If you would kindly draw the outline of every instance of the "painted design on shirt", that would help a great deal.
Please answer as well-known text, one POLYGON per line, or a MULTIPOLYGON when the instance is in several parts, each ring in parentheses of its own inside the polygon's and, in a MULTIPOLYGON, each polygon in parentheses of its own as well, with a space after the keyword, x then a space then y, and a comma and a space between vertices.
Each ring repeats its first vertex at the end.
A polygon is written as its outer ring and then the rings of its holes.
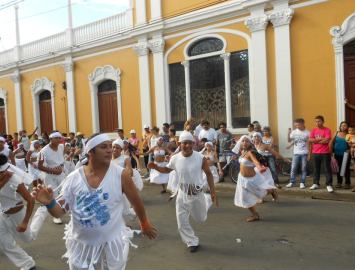
POLYGON ((109 193, 101 191, 103 189, 99 189, 93 192, 81 192, 76 198, 77 209, 80 214, 78 215, 80 216, 79 221, 83 227, 90 228, 99 226, 103 226, 107 224, 111 217, 108 208, 103 202, 109 200, 109 193))

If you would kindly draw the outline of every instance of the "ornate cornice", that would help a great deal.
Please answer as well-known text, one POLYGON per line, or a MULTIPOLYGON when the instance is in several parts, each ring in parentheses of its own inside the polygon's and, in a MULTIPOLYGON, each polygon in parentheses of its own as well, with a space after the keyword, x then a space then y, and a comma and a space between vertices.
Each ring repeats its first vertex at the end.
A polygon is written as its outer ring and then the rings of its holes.
POLYGON ((159 53, 164 52, 165 44, 165 40, 162 38, 157 38, 153 39, 148 42, 148 46, 152 53, 159 53))
POLYGON ((32 95, 36 95, 43 91, 41 90, 46 90, 50 91, 52 98, 54 95, 54 82, 49 80, 47 77, 43 77, 39 79, 38 80, 37 78, 31 86, 32 95))
POLYGON ((294 14, 294 10, 290 8, 283 10, 274 12, 269 15, 269 19, 275 28, 276 27, 285 25, 289 25, 291 21, 294 14))
POLYGON ((220 56, 224 61, 229 60, 230 60, 231 53, 223 53, 225 54, 221 54, 220 56))
POLYGON ((71 72, 73 71, 74 63, 71 61, 67 61, 63 63, 63 67, 66 73, 67 72, 71 72))
POLYGON ((17 69, 10 77, 12 81, 16 84, 20 82, 20 80, 21 76, 19 71, 17 69))
POLYGON ((245 24, 251 32, 259 31, 263 31, 266 29, 268 22, 268 16, 266 15, 262 15, 264 16, 253 17, 249 17, 249 18, 245 20, 245 24))
POLYGON ((120 87, 120 77, 121 73, 120 69, 117 69, 115 68, 111 65, 106 65, 104 66, 95 68, 95 69, 88 77, 89 81, 94 85, 96 85, 105 80, 110 79, 115 81, 117 89, 121 88, 120 87))
POLYGON ((133 46, 133 50, 137 53, 138 56, 144 56, 148 54, 149 52, 149 47, 147 42, 139 42, 133 46))

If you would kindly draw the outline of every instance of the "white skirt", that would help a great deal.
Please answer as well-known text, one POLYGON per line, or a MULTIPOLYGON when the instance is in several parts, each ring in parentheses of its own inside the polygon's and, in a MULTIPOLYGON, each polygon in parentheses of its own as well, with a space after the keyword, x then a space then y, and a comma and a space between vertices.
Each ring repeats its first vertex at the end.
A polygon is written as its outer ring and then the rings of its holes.
POLYGON ((20 169, 26 172, 27 172, 27 166, 26 168, 25 158, 23 158, 19 159, 15 158, 16 166, 20 169))
POLYGON ((174 170, 169 173, 169 179, 167 187, 167 190, 171 191, 174 195, 178 190, 179 186, 178 183, 178 179, 176 178, 176 174, 175 170, 174 170))
POLYGON ((268 168, 264 173, 260 173, 255 167, 256 175, 252 177, 244 177, 239 172, 234 201, 234 205, 245 208, 249 208, 257 204, 257 203, 261 203, 263 198, 267 195, 267 190, 276 188, 270 171, 268 168))
MULTIPOLYGON (((218 171, 216 166, 212 165, 213 166, 209 166, 211 172, 213 176, 213 179, 215 184, 219 182, 219 176, 218 171)), ((208 186, 207 177, 205 173, 203 171, 203 181, 205 186, 208 186)))
POLYGON ((40 171, 32 165, 30 163, 28 166, 28 172, 29 174, 34 180, 39 179, 40 179, 42 175, 41 171, 40 171))
MULTIPOLYGON (((161 173, 153 169, 151 169, 150 174, 150 182, 156 184, 167 184, 169 180, 169 174, 163 173, 161 173)), ((165 167, 167 164, 167 162, 156 162, 156 164, 160 167, 165 167)))
POLYGON ((132 179, 137 189, 140 191, 142 190, 144 185, 140 174, 138 171, 139 170, 133 169, 133 175, 132 179))

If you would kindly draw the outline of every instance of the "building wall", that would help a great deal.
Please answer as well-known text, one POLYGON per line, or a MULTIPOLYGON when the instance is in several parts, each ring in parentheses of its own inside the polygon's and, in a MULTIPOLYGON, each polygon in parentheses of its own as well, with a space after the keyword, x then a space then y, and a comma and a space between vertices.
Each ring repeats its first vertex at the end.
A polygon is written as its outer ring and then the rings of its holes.
POLYGON ((14 85, 10 78, 0 78, 0 88, 2 88, 7 91, 7 114, 8 120, 7 118, 8 124, 8 133, 12 133, 17 131, 16 114, 15 98, 15 94, 14 85))

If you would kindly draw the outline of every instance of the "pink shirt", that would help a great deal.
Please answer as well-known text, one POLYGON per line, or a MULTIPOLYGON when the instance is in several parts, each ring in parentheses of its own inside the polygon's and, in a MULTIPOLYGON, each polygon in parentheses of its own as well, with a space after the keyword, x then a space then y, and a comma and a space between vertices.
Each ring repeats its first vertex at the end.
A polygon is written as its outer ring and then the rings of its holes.
MULTIPOLYGON (((323 127, 322 129, 316 128, 313 129, 310 134, 310 138, 319 138, 330 139, 331 137, 331 131, 329 128, 323 127)), ((326 154, 330 153, 330 151, 329 144, 312 143, 312 153, 317 154, 326 154)))
MULTIPOLYGON (((127 140, 133 145, 137 143, 137 141, 139 146, 139 140, 136 136, 136 138, 132 138, 132 137, 127 140)), ((139 148, 137 147, 136 155, 140 156, 139 155, 139 148)))

